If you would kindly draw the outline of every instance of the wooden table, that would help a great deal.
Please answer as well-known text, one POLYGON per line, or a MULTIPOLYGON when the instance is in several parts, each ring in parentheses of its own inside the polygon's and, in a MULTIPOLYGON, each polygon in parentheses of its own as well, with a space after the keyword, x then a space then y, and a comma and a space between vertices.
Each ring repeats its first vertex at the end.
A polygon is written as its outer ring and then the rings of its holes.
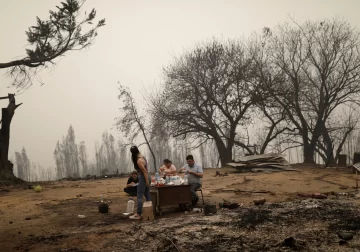
POLYGON ((154 214, 156 213, 156 208, 158 209, 159 213, 159 215, 162 215, 162 207, 167 206, 183 204, 191 204, 192 202, 192 197, 190 189, 190 185, 176 185, 166 186, 166 185, 162 187, 151 187, 150 189, 151 199, 153 204, 154 214))

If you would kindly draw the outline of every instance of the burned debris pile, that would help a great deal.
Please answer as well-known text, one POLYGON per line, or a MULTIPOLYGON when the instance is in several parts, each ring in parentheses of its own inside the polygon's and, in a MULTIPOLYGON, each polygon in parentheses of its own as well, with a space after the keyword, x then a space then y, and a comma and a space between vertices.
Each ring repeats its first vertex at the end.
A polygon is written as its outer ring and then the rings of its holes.
POLYGON ((270 153, 272 154, 255 155, 251 155, 238 158, 229 163, 225 164, 237 169, 238 171, 245 172, 260 172, 287 171, 295 171, 290 166, 288 161, 284 159, 284 155, 282 154, 270 153))
POLYGON ((181 251, 293 251, 352 251, 360 248, 360 242, 358 235, 360 230, 359 209, 347 199, 340 200, 334 198, 328 199, 308 199, 291 202, 271 203, 256 207, 244 207, 231 210, 225 209, 220 211, 217 215, 211 216, 191 215, 187 218, 169 223, 167 219, 158 220, 158 225, 139 224, 139 230, 133 232, 134 242, 129 246, 134 250, 148 248, 150 243, 154 251, 164 252, 181 251), (168 234, 162 234, 165 228, 168 234))

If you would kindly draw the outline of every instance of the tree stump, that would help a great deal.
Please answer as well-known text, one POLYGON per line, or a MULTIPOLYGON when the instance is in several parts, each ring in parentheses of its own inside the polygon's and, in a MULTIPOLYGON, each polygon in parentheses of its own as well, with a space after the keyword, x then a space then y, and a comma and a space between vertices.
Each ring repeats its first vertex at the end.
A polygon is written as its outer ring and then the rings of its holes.
POLYGON ((153 210, 152 201, 147 201, 145 202, 144 202, 143 206, 142 217, 142 221, 154 221, 154 215, 153 210))
POLYGON ((342 167, 346 167, 347 163, 347 155, 345 154, 339 154, 338 159, 338 166, 342 167))
POLYGON ((359 152, 355 152, 353 158, 353 164, 360 162, 360 153, 359 152))

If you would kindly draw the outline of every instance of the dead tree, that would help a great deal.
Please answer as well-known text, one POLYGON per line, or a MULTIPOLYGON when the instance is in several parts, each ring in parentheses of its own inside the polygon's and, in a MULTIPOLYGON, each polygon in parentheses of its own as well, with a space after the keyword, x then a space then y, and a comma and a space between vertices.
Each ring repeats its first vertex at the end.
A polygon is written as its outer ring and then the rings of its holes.
POLYGON ((174 63, 164 69, 165 81, 162 87, 162 91, 158 96, 151 100, 151 104, 154 116, 154 121, 163 121, 165 126, 173 137, 181 137, 189 139, 196 139, 201 142, 213 141, 217 148, 222 166, 232 160, 232 151, 235 144, 251 153, 253 151, 237 136, 239 127, 248 124, 250 120, 250 113, 255 104, 262 96, 258 81, 253 78, 253 67, 251 57, 242 43, 234 41, 224 43, 214 39, 195 48, 174 59, 174 63))
MULTIPOLYGON (((105 19, 101 19, 97 23, 93 25, 96 15, 96 10, 93 9, 84 16, 80 13, 85 0, 65 0, 58 6, 54 12, 50 10, 48 19, 44 19, 36 18, 36 24, 29 27, 26 33, 27 41, 31 47, 26 48, 26 55, 20 59, 4 62, 0 61, 0 70, 6 69, 8 74, 13 80, 12 86, 24 90, 33 84, 32 80, 40 70, 56 64, 55 60, 64 56, 71 51, 78 51, 90 47, 95 41, 99 28, 105 25, 105 19)), ((0 98, 2 99, 9 98, 10 103, 6 109, 2 109, 1 144, 0 179, 0 183, 4 183, 11 182, 15 180, 12 170, 12 164, 8 163, 8 152, 10 125, 15 109, 20 105, 16 105, 14 95, 0 98)))
MULTIPOLYGON (((256 46, 257 52, 253 59, 257 62, 257 73, 264 84, 265 90, 269 92, 276 103, 283 108, 285 114, 290 123, 296 128, 297 134, 302 140, 304 163, 315 163, 314 155, 319 141, 328 130, 328 122, 338 109, 359 103, 360 85, 360 59, 359 55, 360 45, 360 33, 347 22, 337 19, 320 22, 308 21, 300 25, 295 21, 279 26, 271 33, 267 32, 265 38, 256 46)), ((328 153, 332 153, 331 139, 327 139, 328 153)))
POLYGON ((10 136, 10 125, 15 112, 16 108, 23 103, 16 105, 15 94, 8 94, 8 96, 0 97, 0 99, 4 99, 9 98, 9 104, 7 108, 2 108, 1 130, 0 131, 0 184, 15 183, 23 182, 21 179, 15 177, 13 173, 13 165, 8 159, 9 144, 10 136))
POLYGON ((118 130, 122 132, 127 136, 131 143, 133 143, 139 134, 142 136, 150 152, 153 159, 153 166, 156 171, 156 158, 151 141, 152 140, 150 135, 146 129, 146 117, 140 115, 133 96, 129 88, 124 86, 120 84, 119 89, 120 93, 117 98, 122 101, 123 107, 120 109, 123 111, 123 115, 115 119, 118 130))

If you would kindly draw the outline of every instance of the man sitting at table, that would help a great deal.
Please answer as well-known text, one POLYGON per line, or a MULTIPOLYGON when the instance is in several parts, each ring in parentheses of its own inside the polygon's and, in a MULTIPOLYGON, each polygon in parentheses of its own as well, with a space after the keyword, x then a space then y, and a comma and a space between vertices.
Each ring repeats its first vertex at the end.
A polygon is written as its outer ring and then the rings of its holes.
POLYGON ((159 168, 159 172, 162 176, 166 177, 164 176, 171 175, 175 175, 176 173, 176 167, 172 164, 171 160, 167 159, 166 158, 163 162, 163 166, 159 168))
POLYGON ((133 171, 128 179, 127 184, 125 189, 124 187, 124 191, 131 196, 137 196, 137 185, 139 181, 137 171, 133 171))
POLYGON ((188 183, 190 186, 191 191, 192 195, 192 206, 194 206, 197 204, 198 200, 199 199, 197 194, 196 191, 201 188, 201 178, 203 178, 203 170, 201 166, 195 163, 194 159, 192 155, 188 155, 186 158, 187 162, 187 164, 181 168, 180 169, 179 171, 184 171, 186 176, 187 174, 188 176, 188 183))

